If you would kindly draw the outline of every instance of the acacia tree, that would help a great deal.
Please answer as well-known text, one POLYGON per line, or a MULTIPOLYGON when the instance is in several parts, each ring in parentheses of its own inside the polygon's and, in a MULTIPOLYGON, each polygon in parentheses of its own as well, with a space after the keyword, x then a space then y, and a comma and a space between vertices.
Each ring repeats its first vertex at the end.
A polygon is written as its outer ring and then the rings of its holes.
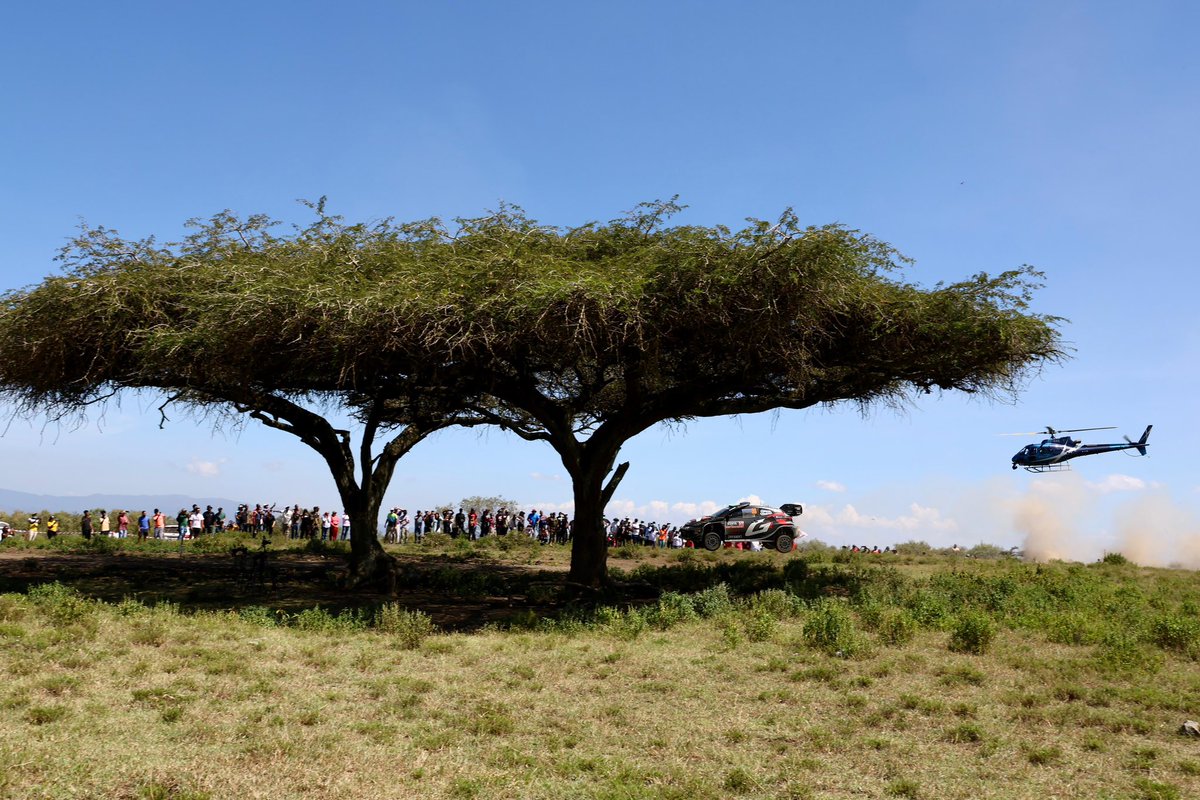
MULTIPOLYGON (((620 448, 630 438, 660 422, 835 404, 899 404, 937 389, 992 396, 1015 393, 1030 372, 1063 355, 1055 317, 1029 313, 1029 302, 1041 275, 1027 267, 926 289, 902 279, 906 260, 886 242, 841 226, 802 227, 790 210, 773 223, 751 219, 744 229, 666 225, 681 207, 672 202, 647 204, 613 222, 566 229, 543 227, 513 207, 481 219, 465 221, 452 246, 455 259, 486 275, 489 296, 500 298, 489 318, 491 340, 501 343, 475 383, 477 414, 529 440, 549 442, 573 480, 575 526, 569 580, 581 587, 598 588, 607 582, 603 511, 630 464, 616 464, 620 448)), ((477 286, 459 301, 477 301, 477 286)))
POLYGON ((318 213, 314 223, 281 236, 272 232, 278 224, 262 215, 242 219, 227 211, 207 221, 188 223, 195 230, 181 242, 160 246, 153 238, 130 241, 105 228, 85 229, 62 250, 63 273, 29 289, 9 292, 0 299, 0 392, 21 411, 61 417, 84 412, 130 390, 160 392, 162 423, 172 407, 183 407, 222 425, 253 419, 294 436, 320 454, 328 466, 356 534, 351 540, 353 576, 357 581, 384 573, 391 562, 376 538, 379 506, 399 458, 431 433, 452 424, 475 425, 481 420, 461 412, 453 396, 428 391, 428 386, 447 384, 456 368, 429 317, 402 313, 394 299, 421 295, 413 275, 421 269, 419 256, 427 241, 442 239, 434 223, 349 225, 324 213, 324 202, 309 205, 318 213))
MULTIPOLYGON (((673 202, 647 204, 611 223, 559 228, 540 225, 512 207, 447 228, 437 221, 346 225, 316 204, 317 222, 279 237, 267 218, 217 215, 176 246, 125 240, 104 229, 86 230, 64 250, 65 273, 0 301, 0 391, 24 409, 68 413, 101 401, 124 388, 164 391, 165 404, 252 418, 295 435, 325 458, 357 531, 376 530, 379 502, 399 456, 431 431, 452 424, 496 424, 554 447, 573 481, 575 524, 570 580, 582 587, 603 587, 607 574, 602 512, 629 466, 615 463, 624 442, 657 423, 837 403, 898 403, 936 389, 993 395, 1016 391, 1030 371, 1062 355, 1056 318, 1028 312, 1039 274, 1024 268, 925 289, 902 279, 905 260, 887 243, 841 226, 802 227, 790 210, 774 223, 752 220, 743 230, 666 224, 680 207, 673 202), (331 410, 357 418, 362 436, 358 447, 325 416, 331 410), (377 454, 371 449, 384 431, 393 436, 377 454)), ((374 536, 353 537, 358 574, 370 574, 385 557, 374 536)))

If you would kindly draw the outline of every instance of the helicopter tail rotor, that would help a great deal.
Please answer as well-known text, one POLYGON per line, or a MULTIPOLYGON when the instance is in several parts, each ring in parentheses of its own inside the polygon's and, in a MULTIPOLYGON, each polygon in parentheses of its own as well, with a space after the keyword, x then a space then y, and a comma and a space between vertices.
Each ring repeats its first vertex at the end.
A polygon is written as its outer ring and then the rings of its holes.
POLYGON ((1153 425, 1148 425, 1142 436, 1137 442, 1133 442, 1128 436, 1124 437, 1128 443, 1134 446, 1138 451, 1141 456, 1147 455, 1146 447, 1148 443, 1148 438, 1153 425))

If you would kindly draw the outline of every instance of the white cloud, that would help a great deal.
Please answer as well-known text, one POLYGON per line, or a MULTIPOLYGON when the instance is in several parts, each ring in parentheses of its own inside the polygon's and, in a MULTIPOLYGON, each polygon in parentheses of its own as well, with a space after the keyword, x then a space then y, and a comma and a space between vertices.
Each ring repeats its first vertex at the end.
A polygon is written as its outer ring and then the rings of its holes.
POLYGON ((189 473, 206 478, 216 477, 220 474, 221 470, 220 464, 224 462, 224 458, 217 462, 194 459, 186 465, 186 469, 189 473))
POLYGON ((1147 484, 1144 480, 1131 476, 1120 474, 1113 474, 1098 482, 1087 482, 1086 484, 1089 489, 1105 494, 1126 491, 1140 491, 1147 488, 1147 484))
POLYGON ((534 480, 545 481, 559 482, 563 480, 562 474, 546 474, 534 471, 528 475, 534 480))
POLYGON ((910 513, 894 517, 862 514, 854 505, 846 504, 832 519, 832 523, 837 526, 865 529, 878 529, 908 531, 951 531, 959 529, 955 519, 943 517, 939 509, 920 505, 914 502, 910 506, 910 513))
POLYGON ((820 488, 827 491, 841 493, 846 491, 848 489, 845 485, 835 481, 819 480, 815 484, 820 488))

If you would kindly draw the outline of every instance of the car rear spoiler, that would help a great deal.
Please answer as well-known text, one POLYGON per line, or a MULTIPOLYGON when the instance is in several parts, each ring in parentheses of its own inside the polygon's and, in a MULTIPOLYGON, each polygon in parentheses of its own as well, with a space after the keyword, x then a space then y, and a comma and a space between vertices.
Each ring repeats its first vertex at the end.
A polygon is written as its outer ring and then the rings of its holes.
POLYGON ((801 515, 803 513, 801 505, 797 503, 795 504, 789 503, 780 505, 780 510, 792 517, 801 515))

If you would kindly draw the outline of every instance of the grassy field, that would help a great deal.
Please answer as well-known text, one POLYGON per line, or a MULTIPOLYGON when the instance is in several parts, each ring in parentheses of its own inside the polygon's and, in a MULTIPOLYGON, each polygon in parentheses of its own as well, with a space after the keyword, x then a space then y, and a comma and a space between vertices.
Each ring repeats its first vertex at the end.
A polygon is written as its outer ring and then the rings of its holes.
MULTIPOLYGON (((940 557, 857 558, 817 548, 794 555, 624 552, 614 563, 631 596, 661 594, 654 600, 543 614, 472 571, 457 579, 443 565, 468 563, 506 577, 505 566, 554 570, 566 559, 559 548, 445 545, 401 554, 432 569, 445 603, 484 595, 513 609, 505 620, 468 633, 444 633, 411 601, 429 590, 342 611, 278 609, 268 597, 197 609, 164 600, 95 601, 71 586, 70 574, 0 598, 0 797, 127 798, 345 797, 516 798, 1186 798, 1200 790, 1200 740, 1178 734, 1181 723, 1200 716, 1200 582, 1191 571, 1143 569, 1131 564, 1041 565, 940 557)), ((545 591, 544 581, 523 584, 525 594, 545 591)), ((159 557, 134 548, 127 559, 159 557)))

